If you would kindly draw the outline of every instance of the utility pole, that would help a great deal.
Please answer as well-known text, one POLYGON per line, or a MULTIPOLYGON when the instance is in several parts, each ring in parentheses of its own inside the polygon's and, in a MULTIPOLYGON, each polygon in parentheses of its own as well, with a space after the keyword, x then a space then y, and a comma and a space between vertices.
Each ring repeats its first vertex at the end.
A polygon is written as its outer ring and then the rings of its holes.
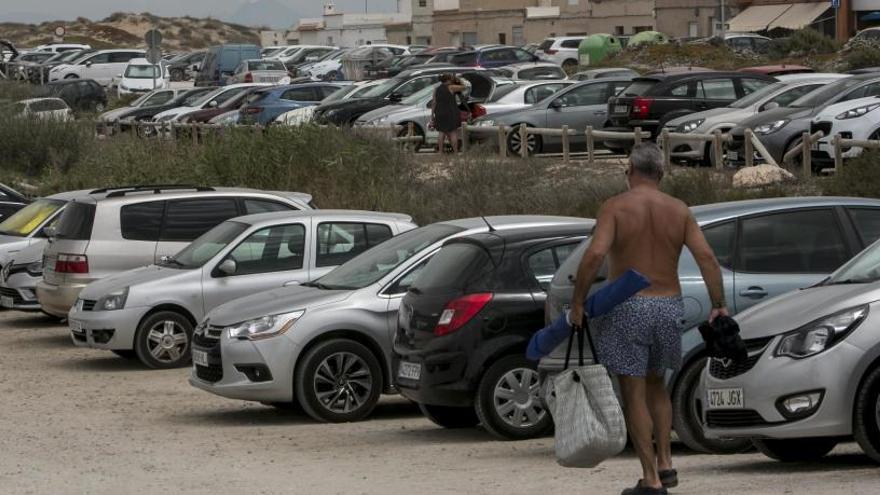
POLYGON ((723 41, 726 31, 726 23, 725 0, 720 0, 721 4, 720 11, 720 21, 721 23, 720 36, 723 41))

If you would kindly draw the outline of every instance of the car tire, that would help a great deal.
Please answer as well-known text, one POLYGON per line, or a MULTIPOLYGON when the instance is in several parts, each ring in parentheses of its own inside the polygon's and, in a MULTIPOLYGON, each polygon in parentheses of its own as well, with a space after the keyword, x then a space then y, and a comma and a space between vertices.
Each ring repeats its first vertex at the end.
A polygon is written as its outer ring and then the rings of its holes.
MULTIPOLYGON (((413 136, 421 138, 421 141, 416 141, 412 143, 405 143, 409 146, 411 145, 415 151, 419 150, 424 146, 425 142, 425 133, 422 129, 418 124, 412 123, 413 127, 413 136)), ((408 137, 408 127, 411 122, 404 122, 400 124, 403 128, 398 131, 398 137, 408 137)))
POLYGON ((833 450, 838 443, 838 438, 821 437, 817 438, 779 439, 754 439, 753 443, 758 450, 765 455, 773 459, 783 462, 797 462, 814 461, 820 459, 833 450))
POLYGON ((160 311, 146 317, 139 325, 135 337, 135 351, 139 360, 147 366, 156 369, 167 369, 180 367, 188 365, 191 359, 191 346, 193 330, 193 325, 187 317, 180 313, 173 311, 160 311))
POLYGON ((122 350, 116 349, 118 350, 112 350, 112 352, 121 358, 128 360, 133 360, 138 359, 137 353, 132 349, 126 350, 122 350))
POLYGON ((673 426, 679 439, 691 449, 697 452, 713 454, 735 454, 747 451, 753 447, 750 439, 710 439, 705 437, 700 416, 697 410, 695 393, 701 375, 708 359, 701 357, 687 365, 680 373, 671 395, 673 410, 673 426))
MULTIPOLYGON (((520 147, 520 143, 521 139, 519 131, 519 124, 510 127, 508 131, 507 140, 508 155, 513 156, 521 156, 520 147)), ((540 153, 542 149, 542 141, 541 136, 533 134, 529 134, 527 138, 528 155, 534 155, 540 153)))
POLYGON ((568 59, 563 62, 561 66, 564 71, 569 75, 573 74, 577 69, 579 64, 577 60, 573 59, 568 59))
POLYGON ((477 426, 480 421, 473 407, 461 407, 430 405, 418 403, 418 406, 424 416, 437 425, 449 429, 471 428, 477 426))
POLYGON ((178 69, 173 69, 170 71, 171 81, 177 82, 182 81, 183 81, 184 78, 184 74, 182 70, 178 69))
POLYGON ((500 358, 487 369, 480 381, 474 403, 474 407, 483 428, 496 437, 506 440, 521 440, 539 437, 549 432, 553 425, 552 418, 540 396, 540 380, 535 363, 519 355, 511 355, 500 358))
POLYGON ((93 107, 95 112, 100 113, 104 112, 106 106, 102 101, 101 103, 100 101, 95 103, 94 107, 93 107))
POLYGON ((854 414, 854 436, 864 452, 876 462, 880 463, 880 365, 868 373, 861 386, 856 398, 854 414))
POLYGON ((332 339, 318 344, 311 349, 301 358, 294 376, 295 380, 295 394, 304 411, 315 420, 334 423, 358 421, 367 417, 374 410, 383 389, 383 378, 380 362, 370 349, 356 341, 345 339, 332 339), (347 371, 340 373, 340 368, 347 371))

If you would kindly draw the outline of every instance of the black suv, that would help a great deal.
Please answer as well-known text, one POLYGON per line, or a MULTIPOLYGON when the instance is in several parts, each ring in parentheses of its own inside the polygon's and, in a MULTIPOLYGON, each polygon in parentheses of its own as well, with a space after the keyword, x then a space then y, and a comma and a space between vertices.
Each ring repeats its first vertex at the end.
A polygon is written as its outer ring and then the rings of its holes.
POLYGON ((67 80, 54 81, 44 85, 40 91, 41 95, 58 97, 65 101, 72 109, 83 111, 88 111, 103 112, 107 106, 107 97, 104 88, 98 83, 91 79, 71 79, 67 80))
POLYGON ((632 83, 617 96, 608 100, 608 112, 613 130, 630 130, 639 127, 655 136, 667 121, 691 113, 726 106, 736 100, 752 92, 775 82, 774 78, 758 74, 731 72, 700 71, 664 73, 635 78, 632 83))
POLYGON ((544 325, 545 289, 558 267, 585 237, 593 223, 585 219, 582 225, 525 228, 476 234, 451 240, 430 260, 401 301, 397 332, 393 343, 395 384, 403 396, 419 404, 423 414, 440 426, 450 428, 475 426, 479 423, 492 434, 505 439, 524 439, 542 435, 552 427, 552 421, 539 396, 539 379, 535 362, 525 359, 525 350, 530 337, 544 325))

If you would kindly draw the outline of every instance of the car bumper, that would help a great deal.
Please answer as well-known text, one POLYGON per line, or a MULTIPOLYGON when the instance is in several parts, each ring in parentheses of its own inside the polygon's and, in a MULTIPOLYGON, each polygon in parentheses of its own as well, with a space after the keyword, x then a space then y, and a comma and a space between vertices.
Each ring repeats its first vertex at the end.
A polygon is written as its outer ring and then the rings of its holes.
POLYGON ((413 354, 395 356, 393 366, 394 376, 394 382, 400 394, 409 399, 418 403, 433 405, 459 407, 467 407, 473 405, 474 395, 473 387, 464 378, 468 363, 467 356, 462 352, 445 352, 443 353, 434 353, 424 356, 413 354), (420 377, 416 380, 402 377, 398 375, 401 362, 412 363, 420 365, 420 377))
POLYGON ((800 360, 772 355, 780 339, 776 337, 767 347, 752 368, 741 374, 728 379, 721 379, 713 376, 711 363, 704 372, 696 393, 704 425, 704 433, 709 438, 766 438, 777 439, 852 435, 852 397, 847 396, 855 365, 862 356, 864 352, 845 341, 818 355, 800 360), (812 391, 821 391, 823 396, 819 405, 811 414, 800 419, 789 419, 781 413, 776 404, 785 398, 812 391), (744 401, 742 409, 725 409, 710 411, 705 408, 708 389, 742 388, 744 401))
POLYGON ((138 325, 150 308, 146 307, 125 308, 120 310, 108 311, 84 311, 74 307, 68 314, 68 321, 72 340, 76 346, 110 350, 130 350, 134 348, 134 338, 138 325))
MULTIPOLYGON (((830 130, 814 146, 812 156, 817 157, 821 160, 833 163, 834 157, 834 149, 832 137, 838 134, 844 139, 867 140, 871 137, 873 126, 865 125, 843 128, 839 126, 834 126, 834 121, 828 123, 830 130)), ((860 147, 841 147, 841 156, 844 158, 853 158, 859 156, 864 149, 860 147)))
POLYGON ((71 284, 57 285, 50 284, 44 281, 39 281, 36 286, 37 298, 43 311, 53 316, 61 318, 66 317, 78 298, 79 294, 88 284, 88 282, 71 284))
POLYGON ((9 276, 7 280, 0 285, 0 309, 10 309, 31 311, 40 309, 40 304, 37 299, 36 290, 36 284, 39 282, 40 278, 32 276, 26 273, 16 273, 9 276))
POLYGON ((299 348, 291 339, 281 336, 256 341, 232 339, 226 336, 224 332, 219 341, 211 341, 199 336, 194 337, 193 352, 201 351, 207 353, 209 366, 202 366, 194 363, 189 382, 194 387, 226 398, 264 402, 291 402, 293 398, 293 377, 297 353, 299 348), (253 370, 258 368, 268 371, 268 375, 258 378, 254 377, 253 370))

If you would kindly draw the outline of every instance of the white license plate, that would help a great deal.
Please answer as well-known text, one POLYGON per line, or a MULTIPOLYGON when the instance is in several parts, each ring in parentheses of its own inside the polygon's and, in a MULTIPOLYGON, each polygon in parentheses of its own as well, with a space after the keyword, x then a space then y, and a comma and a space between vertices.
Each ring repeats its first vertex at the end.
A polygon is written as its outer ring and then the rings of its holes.
POLYGON ((741 409, 745 407, 744 402, 744 393, 742 388, 729 388, 725 389, 709 389, 707 392, 707 399, 708 409, 741 409))
POLYGON ((13 308, 14 302, 12 297, 6 296, 0 296, 0 307, 6 308, 10 309, 13 308))
POLYGON ((734 151, 728 151, 727 154, 727 159, 731 161, 735 161, 739 159, 739 155, 738 152, 734 151))
POLYGON ((84 332, 83 327, 83 323, 75 320, 69 320, 69 326, 71 330, 72 331, 78 333, 83 333, 84 332))
POLYGON ((398 376, 402 378, 413 380, 419 380, 421 372, 421 364, 405 362, 401 362, 399 367, 398 376))
POLYGON ((614 107, 614 113, 621 114, 627 114, 629 109, 627 105, 617 105, 615 106, 614 107))
POLYGON ((193 349, 192 352, 192 358, 193 364, 205 367, 209 366, 208 360, 208 356, 207 352, 193 349))

